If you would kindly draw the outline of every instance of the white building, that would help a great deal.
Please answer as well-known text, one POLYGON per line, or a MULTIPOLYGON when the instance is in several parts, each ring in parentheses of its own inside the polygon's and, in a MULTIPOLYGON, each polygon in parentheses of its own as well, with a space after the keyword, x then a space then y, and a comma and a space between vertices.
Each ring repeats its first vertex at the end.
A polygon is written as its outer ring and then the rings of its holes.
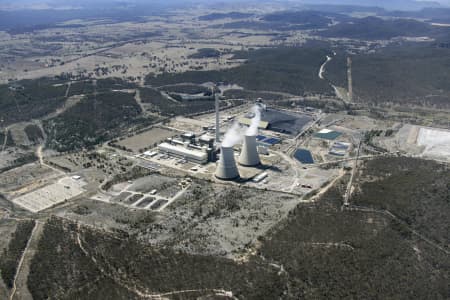
POLYGON ((208 162, 208 154, 206 150, 204 151, 191 148, 179 145, 175 145, 167 143, 163 143, 158 146, 159 152, 168 154, 185 159, 189 161, 201 164, 204 164, 208 162))

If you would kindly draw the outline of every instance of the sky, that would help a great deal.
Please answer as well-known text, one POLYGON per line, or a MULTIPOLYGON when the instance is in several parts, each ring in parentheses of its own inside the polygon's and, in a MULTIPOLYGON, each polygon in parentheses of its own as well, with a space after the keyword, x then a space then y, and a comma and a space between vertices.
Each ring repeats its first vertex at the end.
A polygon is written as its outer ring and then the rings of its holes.
MULTIPOLYGON (((202 2, 206 3, 219 2, 247 2, 244 0, 183 0, 185 1, 177 0, 0 0, 0 8, 31 8, 38 9, 53 8, 57 7, 62 8, 78 8, 82 6, 103 3, 146 3, 146 4, 158 2, 163 3, 171 3, 202 2)), ((272 0, 275 2, 284 2, 307 3, 311 4, 328 2, 334 4, 351 4, 358 5, 381 6, 390 5, 390 3, 407 3, 415 0, 315 0, 272 0)), ((428 1, 450 6, 450 0, 428 0, 428 1)), ((416 2, 423 2, 425 1, 416 0, 416 2)), ((259 1, 252 0, 252 2, 257 2, 259 1)), ((405 7, 409 7, 406 4, 405 7)))

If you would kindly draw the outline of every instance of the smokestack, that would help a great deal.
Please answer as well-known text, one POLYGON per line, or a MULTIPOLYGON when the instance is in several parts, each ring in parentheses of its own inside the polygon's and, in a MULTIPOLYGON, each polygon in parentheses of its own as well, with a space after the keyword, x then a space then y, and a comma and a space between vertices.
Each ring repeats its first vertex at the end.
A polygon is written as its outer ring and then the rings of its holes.
POLYGON ((216 178, 223 180, 231 180, 236 179, 240 177, 235 160, 233 147, 226 147, 222 146, 221 148, 219 164, 218 165, 215 174, 216 178))
POLYGON ((243 144, 241 153, 239 157, 239 164, 245 166, 256 166, 260 164, 260 160, 259 155, 257 151, 257 147, 256 136, 254 135, 246 135, 244 138, 244 142, 243 144))
POLYGON ((215 90, 213 87, 213 94, 215 98, 215 129, 216 127, 215 132, 216 145, 218 145, 220 142, 220 122, 219 115, 220 111, 219 98, 220 97, 216 92, 215 94, 215 90))

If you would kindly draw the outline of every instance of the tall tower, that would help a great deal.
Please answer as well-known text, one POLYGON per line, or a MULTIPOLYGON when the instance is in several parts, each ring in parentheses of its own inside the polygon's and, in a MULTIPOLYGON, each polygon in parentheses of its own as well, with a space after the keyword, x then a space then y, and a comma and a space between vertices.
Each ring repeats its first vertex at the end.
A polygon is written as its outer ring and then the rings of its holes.
POLYGON ((240 156, 238 161, 240 165, 247 166, 256 166, 260 165, 260 160, 257 148, 256 136, 254 135, 245 135, 240 156))
POLYGON ((353 93, 352 76, 352 61, 350 56, 348 57, 347 58, 347 66, 348 92, 348 98, 349 102, 353 102, 353 93))
POLYGON ((219 145, 220 141, 220 116, 219 114, 220 110, 219 99, 220 101, 220 96, 217 92, 216 94, 214 87, 213 89, 213 94, 215 98, 215 139, 216 145, 219 145))
POLYGON ((223 180, 233 180, 239 178, 240 176, 235 160, 234 155, 234 151, 233 147, 220 147, 220 157, 215 173, 216 178, 223 180))

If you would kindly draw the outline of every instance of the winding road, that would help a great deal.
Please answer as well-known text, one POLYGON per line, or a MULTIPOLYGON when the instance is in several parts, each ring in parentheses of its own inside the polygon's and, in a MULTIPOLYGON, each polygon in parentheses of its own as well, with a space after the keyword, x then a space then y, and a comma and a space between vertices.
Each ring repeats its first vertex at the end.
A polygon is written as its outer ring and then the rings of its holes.
POLYGON ((319 71, 318 75, 320 79, 324 80, 325 79, 323 75, 323 74, 325 71, 325 67, 328 62, 332 60, 332 57, 331 57, 327 55, 326 58, 327 58, 326 60, 321 66, 319 70, 319 71))

